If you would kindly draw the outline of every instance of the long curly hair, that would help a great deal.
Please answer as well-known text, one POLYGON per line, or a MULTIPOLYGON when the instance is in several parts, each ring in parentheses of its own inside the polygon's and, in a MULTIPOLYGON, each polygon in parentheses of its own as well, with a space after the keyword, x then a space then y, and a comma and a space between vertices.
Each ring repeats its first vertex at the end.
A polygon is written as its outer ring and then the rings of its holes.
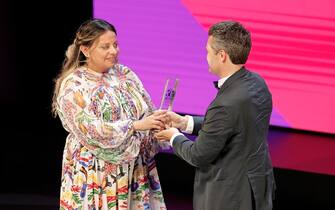
POLYGON ((54 117, 56 117, 58 108, 57 99, 60 89, 63 80, 78 67, 85 65, 86 61, 86 58, 80 49, 80 45, 91 47, 96 40, 103 34, 107 31, 111 31, 117 34, 115 27, 111 24, 104 20, 100 19, 89 19, 80 25, 76 33, 73 43, 69 45, 65 53, 65 58, 60 72, 54 81, 54 91, 52 101, 52 113, 54 117))

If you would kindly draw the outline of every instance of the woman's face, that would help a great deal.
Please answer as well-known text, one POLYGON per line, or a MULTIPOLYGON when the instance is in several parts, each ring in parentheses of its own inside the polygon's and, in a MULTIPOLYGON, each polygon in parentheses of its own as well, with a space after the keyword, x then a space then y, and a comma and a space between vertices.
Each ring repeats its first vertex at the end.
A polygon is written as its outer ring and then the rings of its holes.
POLYGON ((107 31, 101 35, 93 44, 91 47, 85 49, 85 47, 82 48, 82 52, 84 53, 87 58, 87 64, 88 68, 98 72, 105 72, 110 68, 116 64, 118 63, 118 59, 119 49, 116 34, 111 31, 107 31))

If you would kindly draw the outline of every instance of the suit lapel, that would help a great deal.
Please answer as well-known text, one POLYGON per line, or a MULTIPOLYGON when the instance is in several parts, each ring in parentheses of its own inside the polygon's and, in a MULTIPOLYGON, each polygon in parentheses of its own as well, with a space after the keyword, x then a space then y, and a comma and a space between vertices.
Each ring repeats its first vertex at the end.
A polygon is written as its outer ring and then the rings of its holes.
POLYGON ((227 79, 218 91, 216 96, 215 97, 212 101, 207 108, 204 119, 203 123, 205 122, 207 115, 208 110, 210 109, 215 102, 218 96, 223 93, 224 89, 225 89, 235 82, 236 81, 240 80, 239 79, 247 74, 247 71, 244 66, 241 69, 236 72, 231 76, 227 79))
POLYGON ((218 94, 222 93, 224 90, 225 89, 228 87, 237 80, 244 76, 247 72, 247 71, 244 66, 241 69, 236 72, 226 80, 220 89, 218 94))

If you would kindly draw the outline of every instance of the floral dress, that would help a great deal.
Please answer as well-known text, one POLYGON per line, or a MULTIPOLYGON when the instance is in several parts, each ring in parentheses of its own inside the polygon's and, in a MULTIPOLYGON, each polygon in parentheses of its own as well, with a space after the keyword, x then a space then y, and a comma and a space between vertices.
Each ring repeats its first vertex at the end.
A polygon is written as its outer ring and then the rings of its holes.
POLYGON ((153 135, 150 131, 143 132, 133 131, 133 121, 151 114, 154 108, 149 96, 137 76, 128 68, 118 63, 106 73, 99 73, 80 66, 63 80, 57 100, 59 116, 65 129, 69 132, 66 142, 63 155, 62 178, 60 201, 60 209, 106 210, 111 209, 115 210, 136 209, 166 209, 155 163, 153 156, 159 151, 159 143, 153 139, 153 135))

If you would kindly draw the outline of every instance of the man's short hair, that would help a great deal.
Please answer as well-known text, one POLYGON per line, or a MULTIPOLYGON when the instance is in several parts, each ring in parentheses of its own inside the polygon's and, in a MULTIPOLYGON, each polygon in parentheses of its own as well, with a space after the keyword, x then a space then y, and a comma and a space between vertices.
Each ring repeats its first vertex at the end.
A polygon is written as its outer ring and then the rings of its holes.
POLYGON ((209 28, 208 35, 213 37, 214 43, 211 47, 218 52, 223 49, 229 56, 233 64, 245 64, 248 58, 251 48, 252 42, 251 44, 251 39, 250 32, 243 27, 239 22, 231 21, 223 21, 213 25, 209 28))

